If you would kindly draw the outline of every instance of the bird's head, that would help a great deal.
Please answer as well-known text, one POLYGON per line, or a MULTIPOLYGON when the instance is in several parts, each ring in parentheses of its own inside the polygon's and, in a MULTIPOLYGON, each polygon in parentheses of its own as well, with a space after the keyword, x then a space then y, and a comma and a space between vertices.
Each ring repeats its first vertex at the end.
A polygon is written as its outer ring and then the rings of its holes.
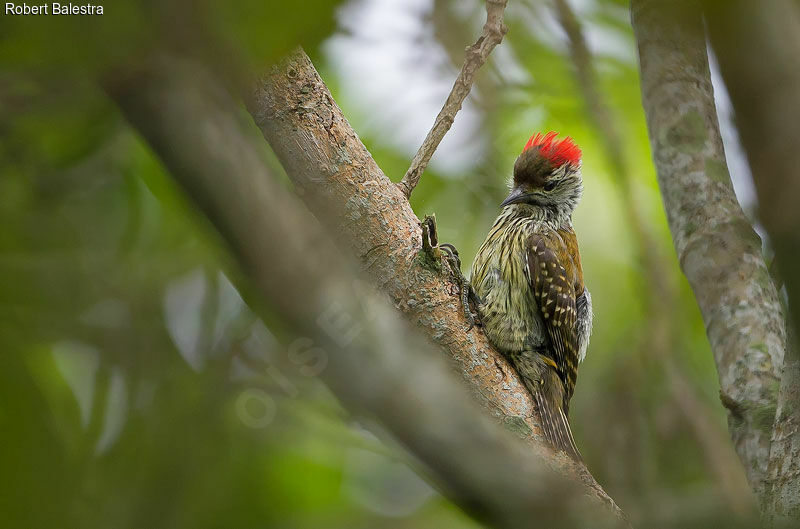
POLYGON ((544 135, 540 133, 535 134, 529 139, 514 165, 512 189, 508 197, 503 201, 502 206, 517 204, 527 204, 551 213, 557 218, 562 220, 569 217, 577 205, 582 193, 581 162, 581 149, 568 137, 557 139, 557 132, 550 132, 544 135))

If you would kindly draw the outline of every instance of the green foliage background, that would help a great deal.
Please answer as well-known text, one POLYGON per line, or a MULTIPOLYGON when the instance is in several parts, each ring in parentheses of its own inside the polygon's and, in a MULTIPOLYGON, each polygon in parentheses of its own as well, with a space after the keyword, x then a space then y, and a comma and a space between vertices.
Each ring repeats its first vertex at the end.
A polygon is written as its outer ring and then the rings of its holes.
MULTIPOLYGON (((316 378, 308 376, 286 351, 293 338, 281 329, 279 315, 261 324, 232 286, 240 278, 215 233, 186 203, 158 161, 121 118, 96 81, 131 72, 156 49, 203 56, 234 86, 301 43, 309 52, 340 105, 384 172, 397 181, 414 154, 391 140, 392 131, 376 129, 370 116, 377 112, 352 91, 329 45, 331 37, 353 37, 341 17, 361 1, 338 13, 332 2, 141 2, 106 3, 103 17, 0 17, 0 467, 0 510, 6 527, 472 527, 477 526, 424 481, 424 470, 388 438, 353 422, 316 378)), ((575 215, 586 277, 595 305, 595 330, 571 410, 576 439, 594 476, 635 520, 645 516, 678 526, 684 518, 730 509, 747 514, 753 507, 727 436, 714 365, 699 314, 672 250, 649 153, 635 61, 600 52, 595 59, 601 87, 620 126, 644 228, 655 240, 677 300, 670 318, 671 356, 701 408, 687 411, 651 346, 655 335, 645 307, 654 304, 619 187, 598 134, 586 116, 564 40, 547 2, 511 2, 506 19, 510 30, 501 47, 530 81, 511 81, 494 57, 482 71, 469 102, 480 119, 476 140, 485 149, 460 153, 467 171, 446 171, 434 161, 411 199, 418 216, 436 212, 442 240, 456 244, 467 267, 497 213, 515 156, 532 131, 553 129, 573 136, 584 152, 585 196, 575 215), (703 445, 687 416, 695 412, 718 435, 703 445)), ((419 23, 451 60, 438 71, 439 81, 449 86, 462 59, 463 47, 474 40, 483 18, 483 2, 436 0, 419 14, 419 23)), ((635 53, 625 1, 580 2, 580 21, 635 53)), ((430 42, 409 40, 424 55, 430 42)), ((404 108, 385 108, 402 119, 404 108)))

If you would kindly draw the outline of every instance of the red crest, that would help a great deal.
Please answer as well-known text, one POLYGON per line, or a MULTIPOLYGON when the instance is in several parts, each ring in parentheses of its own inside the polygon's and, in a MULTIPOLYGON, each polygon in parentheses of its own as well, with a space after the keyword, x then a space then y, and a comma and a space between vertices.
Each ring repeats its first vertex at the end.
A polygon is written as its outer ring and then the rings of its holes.
POLYGON ((580 162, 582 153, 580 149, 569 136, 562 139, 557 139, 558 132, 548 132, 545 136, 540 133, 534 134, 525 145, 523 152, 532 147, 539 147, 541 156, 549 161, 555 167, 559 167, 565 163, 576 165, 580 162))

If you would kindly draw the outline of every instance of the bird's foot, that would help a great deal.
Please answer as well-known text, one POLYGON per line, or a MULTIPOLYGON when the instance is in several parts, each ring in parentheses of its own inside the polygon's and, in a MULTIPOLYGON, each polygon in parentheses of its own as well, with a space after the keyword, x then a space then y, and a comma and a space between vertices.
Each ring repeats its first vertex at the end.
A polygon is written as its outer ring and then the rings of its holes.
POLYGON ((479 311, 481 300, 461 271, 461 263, 458 251, 453 244, 445 243, 439 244, 436 223, 434 215, 427 215, 422 223, 423 237, 423 250, 430 255, 437 261, 444 258, 454 276, 459 288, 463 313, 469 324, 468 331, 475 326, 481 326, 479 311), (471 311, 471 302, 476 311, 471 311))

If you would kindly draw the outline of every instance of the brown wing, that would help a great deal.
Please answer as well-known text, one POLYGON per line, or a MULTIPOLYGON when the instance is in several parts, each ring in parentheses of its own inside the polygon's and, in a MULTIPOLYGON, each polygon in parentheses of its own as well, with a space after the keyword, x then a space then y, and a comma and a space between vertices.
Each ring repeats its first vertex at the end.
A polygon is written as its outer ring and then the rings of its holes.
POLYGON ((568 412, 568 404, 573 394, 577 376, 578 354, 578 341, 576 327, 577 314, 574 281, 569 278, 557 255, 550 246, 548 239, 539 234, 533 234, 530 239, 527 256, 528 276, 542 315, 552 348, 551 355, 557 366, 556 370, 564 384, 564 412, 568 412))
POLYGON ((577 237, 572 226, 566 226, 561 228, 556 232, 562 241, 568 257, 563 264, 574 280, 574 289, 576 293, 576 297, 579 297, 584 290, 583 276, 577 237))

